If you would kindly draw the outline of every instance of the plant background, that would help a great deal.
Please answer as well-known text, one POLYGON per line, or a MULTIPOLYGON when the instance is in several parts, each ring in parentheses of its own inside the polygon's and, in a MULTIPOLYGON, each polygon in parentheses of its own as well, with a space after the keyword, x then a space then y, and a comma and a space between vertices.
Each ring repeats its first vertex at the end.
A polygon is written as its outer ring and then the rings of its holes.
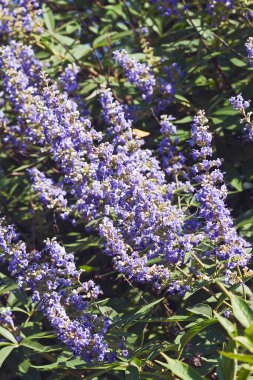
MULTIPOLYGON (((248 37, 253 34, 252 1, 236 1, 234 10, 222 9, 212 15, 206 11, 206 1, 193 1, 188 10, 183 10, 183 1, 178 14, 164 15, 156 4, 145 0, 115 1, 42 1, 44 30, 36 39, 36 55, 44 63, 49 76, 58 79, 66 66, 75 63, 79 68, 78 79, 79 87, 77 92, 91 116, 96 127, 103 131, 106 127, 101 117, 101 107, 98 101, 98 92, 101 84, 106 81, 119 101, 134 108, 134 127, 147 134, 144 146, 156 150, 161 139, 159 124, 155 116, 159 93, 155 94, 150 102, 144 101, 138 89, 127 81, 122 70, 113 59, 113 50, 125 49, 135 58, 152 64, 156 74, 167 78, 166 68, 177 62, 180 71, 172 74, 176 94, 172 97, 164 95, 165 109, 161 112, 175 116, 180 150, 188 152, 192 119, 197 110, 205 109, 213 133, 217 156, 223 158, 223 168, 229 188, 228 204, 239 230, 249 242, 253 242, 253 153, 252 144, 243 132, 239 113, 230 106, 229 98, 242 92, 245 99, 251 99, 253 95, 253 70, 250 66, 244 45, 248 37)), ((74 357, 65 347, 60 344, 50 326, 31 301, 29 292, 19 290, 4 266, 0 275, 0 293, 2 306, 10 306, 15 315, 17 325, 26 337, 26 343, 12 348, 7 356, 0 349, 0 359, 3 363, 0 374, 0 379, 101 379, 105 380, 120 379, 181 379, 216 378, 227 380, 252 378, 253 353, 252 332, 244 330, 253 324, 252 311, 252 281, 230 289, 234 316, 225 319, 214 313, 227 296, 217 285, 213 285, 209 293, 199 284, 182 298, 176 296, 168 298, 165 294, 158 295, 147 285, 130 284, 125 277, 112 270, 110 258, 101 254, 101 242, 95 234, 84 234, 81 225, 74 228, 69 222, 63 222, 54 211, 45 210, 32 189, 26 169, 35 166, 52 176, 57 175, 57 169, 47 156, 39 153, 36 148, 28 155, 21 153, 10 145, 2 143, 0 158, 0 207, 8 222, 14 224, 30 244, 40 246, 47 237, 57 236, 69 252, 75 251, 79 267, 86 270, 85 277, 95 279, 102 287, 104 294, 101 308, 115 319, 120 334, 125 336, 130 355, 129 359, 122 358, 111 364, 88 365, 80 359, 74 357), (238 336, 247 339, 237 354, 238 336), (228 351, 234 358, 223 356, 220 351, 228 351), (237 314, 242 309, 243 317, 237 314)), ((11 110, 5 109, 6 114, 12 119, 11 110)), ((19 38, 25 40, 25 36, 21 33, 19 38)))

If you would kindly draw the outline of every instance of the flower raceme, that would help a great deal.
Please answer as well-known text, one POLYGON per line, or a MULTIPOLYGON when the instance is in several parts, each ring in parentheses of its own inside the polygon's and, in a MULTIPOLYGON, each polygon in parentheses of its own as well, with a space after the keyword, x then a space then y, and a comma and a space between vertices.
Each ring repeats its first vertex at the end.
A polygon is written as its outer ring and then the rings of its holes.
POLYGON ((0 35, 7 39, 16 38, 24 41, 28 39, 31 40, 32 38, 36 39, 37 35, 42 32, 42 23, 39 17, 42 13, 39 7, 39 2, 35 0, 22 0, 18 1, 6 0, 0 0, 0 35))
POLYGON ((160 98, 161 95, 167 95, 168 99, 166 100, 166 104, 172 101, 173 97, 175 94, 175 88, 176 82, 175 78, 180 75, 180 71, 179 67, 174 63, 171 67, 165 67, 164 71, 166 74, 167 80, 159 76, 154 74, 154 69, 151 64, 141 63, 134 58, 129 56, 126 50, 123 49, 114 51, 114 58, 116 62, 124 69, 124 72, 129 82, 134 85, 140 90, 142 94, 142 98, 149 102, 153 99, 155 91, 156 93, 157 108, 164 109, 164 99, 160 98))
POLYGON ((138 62, 135 58, 130 58, 125 49, 120 51, 114 51, 114 57, 117 63, 121 65, 125 71, 125 73, 130 83, 134 84, 141 90, 143 99, 150 98, 153 93, 156 84, 156 80, 151 67, 147 64, 138 62))
MULTIPOLYGON (((243 118, 240 121, 240 123, 245 124, 244 129, 248 135, 249 140, 253 141, 253 123, 251 119, 252 112, 248 112, 246 111, 250 106, 250 100, 244 100, 242 94, 237 95, 230 98, 230 103, 234 110, 235 110, 239 111, 243 118)), ((253 38, 251 37, 250 36, 245 44, 246 49, 250 62, 251 67, 253 64, 253 38)))
POLYGON ((192 129, 192 137, 189 144, 194 147, 193 156, 197 162, 192 169, 196 182, 200 183, 200 188, 195 192, 195 197, 200 206, 198 211, 200 216, 205 222, 204 231, 214 245, 215 244, 214 250, 217 257, 222 260, 226 260, 228 268, 233 268, 237 265, 245 267, 250 257, 245 250, 249 245, 242 237, 238 236, 236 230, 233 226, 233 222, 229 210, 226 205, 225 201, 227 194, 227 189, 224 183, 223 173, 219 169, 222 161, 218 159, 214 160, 210 159, 212 155, 212 151, 211 144, 213 135, 209 132, 208 121, 203 111, 199 111, 195 117, 192 129))
MULTIPOLYGON (((8 263, 8 268, 11 273, 16 279, 20 288, 30 288, 32 293, 32 300, 39 304, 39 308, 48 319, 50 323, 57 333, 59 338, 69 349, 75 356, 80 356, 88 362, 97 361, 111 361, 115 358, 116 354, 112 348, 105 340, 105 334, 110 326, 110 321, 108 317, 102 315, 96 307, 95 302, 98 297, 101 293, 101 289, 91 280, 83 283, 79 280, 83 270, 77 270, 74 261, 74 255, 71 253, 66 253, 65 249, 54 240, 46 240, 45 247, 42 251, 35 251, 27 252, 27 248, 24 242, 19 239, 19 237, 12 226, 6 225, 3 219, 0 220, 0 247, 2 251, 0 258, 8 263)), ((9 325, 14 328, 12 316, 7 310, 0 313, 0 319, 4 325, 9 325)))

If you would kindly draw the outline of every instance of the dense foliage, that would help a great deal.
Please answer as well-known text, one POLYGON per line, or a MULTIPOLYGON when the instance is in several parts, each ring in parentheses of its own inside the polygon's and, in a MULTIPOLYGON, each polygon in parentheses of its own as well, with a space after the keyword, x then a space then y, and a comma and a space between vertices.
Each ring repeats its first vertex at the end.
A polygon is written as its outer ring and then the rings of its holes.
POLYGON ((253 0, 122 0, 72 1, 0 0, 0 76, 1 95, 0 106, 1 142, 0 165, 0 379, 46 379, 135 380, 171 379, 194 380, 203 379, 240 380, 253 379, 253 262, 252 257, 253 229, 253 121, 251 107, 253 72, 253 0))

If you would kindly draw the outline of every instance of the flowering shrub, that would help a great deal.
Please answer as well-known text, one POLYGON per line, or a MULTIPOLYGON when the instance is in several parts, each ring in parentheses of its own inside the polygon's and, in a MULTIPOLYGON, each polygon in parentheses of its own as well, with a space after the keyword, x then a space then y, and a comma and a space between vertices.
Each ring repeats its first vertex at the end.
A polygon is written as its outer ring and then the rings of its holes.
POLYGON ((252 45, 250 4, 233 1, 104 1, 91 3, 84 1, 44 1, 0 1, 0 67, 2 96, 0 114, 1 133, 0 234, 1 285, 0 290, 0 367, 5 378, 38 379, 64 378, 111 379, 247 379, 253 372, 251 353, 253 316, 251 304, 252 266, 251 246, 253 241, 252 222, 252 123, 250 110, 252 45), (238 113, 243 117, 240 124, 238 113))

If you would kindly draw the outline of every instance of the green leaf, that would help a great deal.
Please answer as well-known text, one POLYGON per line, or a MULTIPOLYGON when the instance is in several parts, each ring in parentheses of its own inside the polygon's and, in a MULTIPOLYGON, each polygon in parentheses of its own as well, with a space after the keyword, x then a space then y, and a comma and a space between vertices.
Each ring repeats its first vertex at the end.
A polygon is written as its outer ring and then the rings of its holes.
POLYGON ((21 341, 20 345, 24 346, 25 347, 29 348, 38 352, 43 352, 47 351, 47 347, 45 347, 36 341, 34 341, 27 339, 25 339, 21 341))
POLYGON ((183 321, 187 322, 194 321, 198 318, 195 316, 186 316, 188 315, 183 316, 177 315, 173 315, 175 316, 167 317, 154 317, 142 318, 139 320, 137 320, 137 322, 139 321, 147 323, 160 323, 177 322, 183 321))
POLYGON ((239 361, 251 364, 253 364, 253 355, 243 354, 239 354, 229 353, 222 351, 221 354, 222 355, 227 357, 231 359, 235 359, 239 361))
POLYGON ((47 28, 50 32, 54 32, 55 28, 55 22, 53 14, 51 9, 44 3, 42 6, 43 15, 45 23, 47 28))
MULTIPOLYGON (((140 319, 148 314, 154 306, 160 303, 163 299, 163 298, 160 299, 155 301, 147 305, 146 305, 130 316, 126 318, 125 323, 125 324, 128 328, 132 323, 133 322, 140 319)), ((124 319, 122 319, 123 324, 124 323, 124 319)))
POLYGON ((187 310, 195 314, 199 314, 205 316, 209 318, 212 317, 212 309, 209 305, 201 303, 197 304, 191 308, 187 308, 187 310))
POLYGON ((180 349, 179 357, 180 357, 185 347, 191 339, 201 331, 207 327, 215 323, 217 323, 217 320, 215 319, 209 319, 197 323, 192 326, 185 334, 180 337, 179 344, 179 351, 180 349))
POLYGON ((238 371, 237 375, 236 380, 246 380, 248 379, 250 374, 253 372, 253 368, 249 369, 251 368, 242 368, 238 371))
POLYGON ((139 371, 137 367, 133 365, 130 365, 127 369, 125 373, 125 379, 128 380, 140 380, 139 371))
MULTIPOLYGON (((77 44, 79 45, 75 45, 71 50, 71 55, 75 57, 76 60, 79 60, 89 54, 92 50, 92 48, 87 44, 83 45, 81 44, 77 44)), ((71 61, 71 56, 70 59, 71 61)))
POLYGON ((0 327, 0 335, 2 336, 13 343, 15 344, 19 343, 17 341, 11 332, 10 332, 6 329, 1 326, 0 327))
POLYGON ((253 353, 253 343, 248 337, 242 336, 237 336, 239 337, 235 337, 234 340, 244 347, 252 353, 253 353))
POLYGON ((175 99, 179 100, 181 102, 186 106, 191 107, 190 101, 185 97, 184 96, 179 94, 175 94, 175 99))
POLYGON ((239 192, 241 192, 243 189, 242 181, 238 178, 233 178, 230 182, 231 185, 239 192))
POLYGON ((253 223, 253 210, 247 210, 247 211, 243 213, 237 218, 236 223, 237 227, 243 227, 244 225, 251 224, 253 223))
POLYGON ((234 315, 237 320, 246 328, 250 326, 253 322, 253 312, 250 308, 246 301, 244 301, 241 297, 233 295, 231 297, 231 302, 234 315))
POLYGON ((114 12, 118 15, 124 18, 126 17, 126 14, 124 10, 123 11, 123 7, 122 4, 118 4, 116 5, 108 5, 104 7, 104 8, 108 10, 112 10, 114 12))
POLYGON ((116 34, 118 34, 115 32, 109 32, 111 33, 106 33, 101 36, 98 37, 93 41, 93 45, 92 45, 94 49, 100 47, 107 45, 112 37, 116 34))
MULTIPOLYGON (((234 379, 234 378, 236 371, 236 366, 237 362, 236 360, 232 360, 226 357, 221 355, 219 359, 218 360, 218 365, 217 369, 218 379, 223 380, 229 380, 234 379)), ((234 340, 230 339, 228 344, 226 347, 226 351, 230 351, 234 350, 235 346, 234 340)))
POLYGON ((62 44, 66 46, 70 46, 74 44, 75 40, 74 39, 67 36, 64 36, 58 33, 54 33, 52 34, 54 38, 62 44))
POLYGON ((198 374, 198 372, 194 369, 190 367, 185 363, 180 362, 179 360, 172 359, 168 357, 166 359, 168 363, 166 363, 156 360, 157 363, 168 369, 175 375, 179 377, 180 379, 185 380, 205 380, 205 378, 198 374))
POLYGON ((1 368, 3 363, 5 360, 16 346, 12 345, 8 345, 10 346, 5 347, 0 350, 0 368, 1 368))
POLYGON ((226 318, 222 316, 221 316, 215 312, 216 313, 214 313, 219 322, 222 326, 227 332, 231 337, 233 337, 235 336, 237 331, 236 326, 236 325, 231 322, 231 321, 226 318))
POLYGON ((245 67, 246 65, 246 63, 242 61, 242 60, 235 57, 232 57, 231 59, 230 57, 230 61, 237 67, 245 67))
POLYGON ((244 332, 247 337, 252 341, 253 341, 253 324, 251 324, 244 332))

